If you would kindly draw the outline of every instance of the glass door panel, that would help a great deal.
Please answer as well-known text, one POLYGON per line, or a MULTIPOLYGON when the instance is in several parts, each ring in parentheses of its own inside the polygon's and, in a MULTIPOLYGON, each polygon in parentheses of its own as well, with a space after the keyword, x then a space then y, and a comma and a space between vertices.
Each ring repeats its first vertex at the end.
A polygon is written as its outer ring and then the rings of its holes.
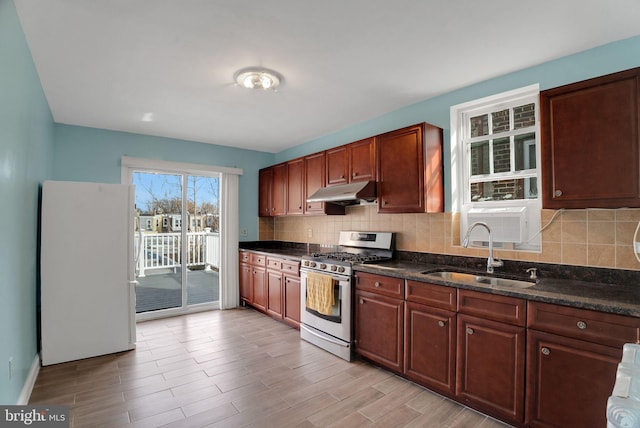
POLYGON ((136 187, 136 215, 137 219, 135 232, 136 264, 136 313, 148 312, 165 309, 183 307, 182 271, 183 237, 183 188, 181 175, 141 172, 135 171, 133 175, 133 183, 136 187))
POLYGON ((187 215, 188 219, 187 238, 188 245, 186 249, 187 255, 187 306, 196 305, 211 304, 219 301, 220 236, 219 229, 219 177, 188 175, 186 179, 187 185, 187 215))

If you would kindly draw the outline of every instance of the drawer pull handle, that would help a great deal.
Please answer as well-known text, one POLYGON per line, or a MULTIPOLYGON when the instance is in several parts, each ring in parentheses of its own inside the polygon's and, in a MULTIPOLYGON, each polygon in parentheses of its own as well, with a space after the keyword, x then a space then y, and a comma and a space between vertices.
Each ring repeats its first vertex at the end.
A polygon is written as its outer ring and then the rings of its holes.
POLYGON ((443 327, 447 324, 444 321, 440 320, 438 321, 438 325, 439 327, 443 327))
POLYGON ((471 328, 467 328, 467 331, 466 329, 467 334, 471 335, 474 334, 474 330, 471 328))
POLYGON ((544 355, 549 355, 550 353, 550 352, 549 348, 545 347, 542 347, 541 349, 541 353, 544 355))
POLYGON ((379 284, 381 283, 376 281, 374 284, 375 287, 380 287, 381 284, 379 284))
POLYGON ((579 329, 583 330, 587 328, 587 326, 586 322, 582 321, 578 321, 577 324, 576 324, 579 329))

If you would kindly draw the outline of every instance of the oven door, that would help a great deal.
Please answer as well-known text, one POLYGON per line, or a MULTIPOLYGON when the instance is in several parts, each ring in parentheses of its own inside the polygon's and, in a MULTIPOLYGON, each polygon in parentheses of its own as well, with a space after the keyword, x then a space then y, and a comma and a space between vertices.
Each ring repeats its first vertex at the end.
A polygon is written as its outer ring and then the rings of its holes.
POLYGON ((301 323, 346 342, 351 343, 351 281, 349 276, 331 275, 333 282, 334 304, 330 315, 325 315, 307 307, 306 303, 307 289, 307 270, 301 268, 301 323))

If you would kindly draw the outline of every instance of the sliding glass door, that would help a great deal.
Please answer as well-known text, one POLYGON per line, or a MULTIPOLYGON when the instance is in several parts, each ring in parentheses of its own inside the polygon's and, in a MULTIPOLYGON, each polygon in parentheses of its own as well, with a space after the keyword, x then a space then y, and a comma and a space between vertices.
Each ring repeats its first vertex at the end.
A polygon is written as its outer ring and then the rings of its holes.
POLYGON ((220 243, 220 178, 218 174, 200 175, 153 170, 131 169, 131 181, 136 187, 136 212, 137 218, 135 235, 136 261, 136 311, 140 320, 171 314, 218 307, 219 301, 220 243))

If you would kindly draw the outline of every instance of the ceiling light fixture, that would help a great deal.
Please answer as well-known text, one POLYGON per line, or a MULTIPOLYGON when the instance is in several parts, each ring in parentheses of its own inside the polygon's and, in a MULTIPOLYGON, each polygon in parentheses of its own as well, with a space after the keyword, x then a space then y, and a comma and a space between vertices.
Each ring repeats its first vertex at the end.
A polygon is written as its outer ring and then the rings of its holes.
POLYGON ((245 88, 250 89, 276 90, 280 83, 282 78, 277 72, 262 68, 245 68, 235 73, 234 78, 237 84, 245 88))

